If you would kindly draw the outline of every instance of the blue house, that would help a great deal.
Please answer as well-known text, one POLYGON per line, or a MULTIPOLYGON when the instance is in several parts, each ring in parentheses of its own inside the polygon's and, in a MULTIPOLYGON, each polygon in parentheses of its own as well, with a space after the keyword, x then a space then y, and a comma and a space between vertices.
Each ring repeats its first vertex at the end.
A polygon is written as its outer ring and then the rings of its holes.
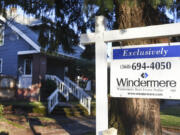
POLYGON ((38 42, 38 34, 31 30, 28 26, 12 21, 5 20, 3 17, 0 17, 0 71, 0 75, 7 75, 12 76, 18 79, 19 81, 19 87, 24 87, 22 88, 28 87, 39 82, 41 79, 45 78, 45 74, 55 75, 59 77, 60 79, 64 80, 64 71, 68 65, 68 63, 70 63, 75 60, 79 60, 82 52, 83 52, 83 48, 82 48, 78 46, 74 48, 76 53, 70 54, 65 53, 61 47, 59 48, 58 55, 54 56, 45 54, 46 53, 41 52, 41 48, 38 42))

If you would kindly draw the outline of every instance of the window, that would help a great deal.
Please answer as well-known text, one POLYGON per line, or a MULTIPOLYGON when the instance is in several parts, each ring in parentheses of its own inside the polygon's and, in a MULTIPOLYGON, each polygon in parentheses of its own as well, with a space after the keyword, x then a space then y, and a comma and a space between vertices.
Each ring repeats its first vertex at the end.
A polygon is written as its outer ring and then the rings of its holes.
POLYGON ((0 73, 2 73, 2 67, 3 61, 0 57, 0 73))
POLYGON ((0 24, 0 45, 1 47, 4 43, 4 26, 0 24))
POLYGON ((24 74, 27 75, 31 75, 32 73, 32 63, 31 59, 25 59, 24 62, 24 74))

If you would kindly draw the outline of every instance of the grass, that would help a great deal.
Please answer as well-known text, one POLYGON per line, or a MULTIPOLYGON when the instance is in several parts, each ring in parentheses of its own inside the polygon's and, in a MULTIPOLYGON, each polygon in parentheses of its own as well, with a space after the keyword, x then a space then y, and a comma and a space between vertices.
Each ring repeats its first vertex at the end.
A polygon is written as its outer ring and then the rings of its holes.
POLYGON ((36 102, 22 101, 0 101, 0 104, 4 104, 2 105, 6 106, 10 105, 15 106, 25 106, 30 107, 39 106, 42 107, 40 106, 45 106, 48 104, 46 103, 40 102, 36 102))
POLYGON ((171 127, 180 129, 180 107, 178 106, 174 107, 171 107, 164 109, 161 110, 161 116, 160 114, 161 122, 162 126, 165 127, 171 127))
POLYGON ((47 103, 37 102, 32 102, 22 101, 24 102, 20 101, 0 101, 0 105, 1 103, 4 107, 7 106, 11 106, 16 108, 21 107, 19 108, 24 108, 24 109, 26 112, 39 114, 43 116, 45 116, 47 112, 46 105, 47 107, 47 103))
POLYGON ((179 128, 180 130, 180 117, 179 116, 177 117, 178 116, 165 115, 161 115, 161 122, 162 126, 167 127, 172 127, 179 128))
POLYGON ((3 117, 0 117, 0 121, 2 121, 8 123, 8 124, 18 128, 25 129, 25 127, 21 125, 11 121, 3 117))
POLYGON ((37 118, 41 121, 48 122, 53 122, 57 121, 53 118, 45 117, 34 117, 37 118))

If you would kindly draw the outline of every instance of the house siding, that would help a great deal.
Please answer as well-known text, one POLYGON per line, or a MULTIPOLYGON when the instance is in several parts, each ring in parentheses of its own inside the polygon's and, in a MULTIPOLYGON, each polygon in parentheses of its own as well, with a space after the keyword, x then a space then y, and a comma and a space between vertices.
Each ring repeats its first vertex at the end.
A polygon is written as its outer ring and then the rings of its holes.
POLYGON ((5 30, 4 39, 4 45, 2 46, 0 46, 0 58, 4 59, 3 60, 2 72, 1 74, 9 75, 15 77, 17 77, 18 61, 18 51, 34 50, 28 43, 17 34, 8 27, 6 26, 5 30))

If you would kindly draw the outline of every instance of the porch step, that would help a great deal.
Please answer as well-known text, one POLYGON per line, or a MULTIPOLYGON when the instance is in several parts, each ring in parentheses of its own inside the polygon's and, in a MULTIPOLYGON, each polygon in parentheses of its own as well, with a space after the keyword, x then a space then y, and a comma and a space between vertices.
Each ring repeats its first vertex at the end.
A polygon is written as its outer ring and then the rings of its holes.
POLYGON ((70 103, 69 103, 59 102, 61 103, 57 106, 55 108, 52 113, 52 115, 56 115, 67 116, 88 116, 88 112, 79 104, 73 103, 74 104, 70 103))
POLYGON ((60 103, 56 106, 63 107, 72 107, 73 105, 71 103, 67 102, 58 102, 60 103))

